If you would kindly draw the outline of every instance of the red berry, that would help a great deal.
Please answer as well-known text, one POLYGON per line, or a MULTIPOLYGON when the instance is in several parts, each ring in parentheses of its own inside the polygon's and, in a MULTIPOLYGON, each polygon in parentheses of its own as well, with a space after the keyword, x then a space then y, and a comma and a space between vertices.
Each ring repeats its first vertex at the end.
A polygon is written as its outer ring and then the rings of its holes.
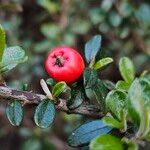
POLYGON ((57 81, 65 81, 67 83, 72 83, 76 81, 81 75, 83 72, 85 65, 84 67, 84 62, 80 54, 74 49, 67 46, 60 46, 51 50, 49 53, 45 63, 45 68, 50 77, 51 77, 57 81))

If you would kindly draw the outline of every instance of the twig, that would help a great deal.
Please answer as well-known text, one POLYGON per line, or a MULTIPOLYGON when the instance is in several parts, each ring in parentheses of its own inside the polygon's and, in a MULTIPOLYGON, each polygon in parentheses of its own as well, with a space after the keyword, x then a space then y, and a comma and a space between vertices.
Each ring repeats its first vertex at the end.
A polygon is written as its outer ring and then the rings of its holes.
POLYGON ((69 7, 70 1, 68 0, 62 0, 61 13, 60 19, 59 23, 61 28, 64 29, 67 27, 68 23, 68 19, 69 7))
MULTIPOLYGON (((46 96, 40 94, 36 94, 24 91, 22 91, 10 88, 6 86, 0 86, 0 97, 8 100, 13 99, 17 99, 26 103, 27 104, 37 104, 41 102, 42 100, 46 98, 46 96)), ((99 108, 93 105, 86 104, 82 104, 81 106, 76 109, 72 110, 69 110, 66 105, 66 100, 62 99, 59 99, 59 102, 55 104, 56 109, 70 114, 79 114, 87 116, 94 118, 100 118, 104 115, 102 114, 100 114, 100 112, 99 108)))

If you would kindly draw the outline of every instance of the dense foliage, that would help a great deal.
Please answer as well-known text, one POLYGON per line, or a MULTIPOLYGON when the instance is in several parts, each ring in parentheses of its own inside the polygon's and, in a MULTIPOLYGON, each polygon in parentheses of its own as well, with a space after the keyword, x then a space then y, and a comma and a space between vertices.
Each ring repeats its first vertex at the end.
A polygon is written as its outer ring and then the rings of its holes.
MULTIPOLYGON (((29 139, 22 145, 15 148, 29 150, 29 146, 32 150, 51 149, 70 149, 66 145, 66 139, 69 135, 68 141, 69 145, 76 148, 83 147, 83 149, 100 150, 110 149, 123 150, 149 149, 149 138, 150 130, 149 126, 150 120, 149 114, 150 98, 150 77, 149 73, 150 69, 149 65, 150 61, 150 31, 150 5, 148 1, 129 1, 125 0, 117 1, 112 0, 108 1, 104 0, 100 2, 96 1, 64 0, 60 1, 44 0, 38 0, 33 2, 20 0, 13 2, 8 0, 8 2, 4 1, 0 2, 0 22, 3 26, 0 26, 0 73, 5 77, 7 85, 25 91, 33 90, 40 93, 42 88, 47 96, 37 107, 27 106, 16 99, 12 99, 8 104, 6 108, 6 113, 11 125, 18 126, 23 122, 21 126, 16 132, 21 144, 24 139, 29 139), (66 45, 76 47, 79 49, 86 62, 86 67, 80 80, 72 85, 68 85, 64 82, 60 82, 56 83, 52 78, 47 77, 43 66, 46 53, 52 48, 59 45, 66 45), (70 115, 56 112, 55 105, 60 98, 65 98, 68 107, 70 111, 80 107, 84 103, 97 106, 100 110, 101 119, 88 118, 81 115, 70 115), (34 126, 33 119, 37 126, 43 128, 51 127, 50 128, 42 130, 34 126), (41 88, 39 83, 41 78, 47 78, 46 82, 41 79, 41 88), (61 141, 60 147, 56 145, 61 141), (36 108, 35 113, 32 111, 36 108), (73 131, 78 125, 79 127, 73 131), (50 131, 52 135, 48 135, 50 131)), ((3 140, 9 134, 10 125, 5 129, 1 124, 0 134, 3 140)), ((6 125, 9 122, 4 121, 6 125)))

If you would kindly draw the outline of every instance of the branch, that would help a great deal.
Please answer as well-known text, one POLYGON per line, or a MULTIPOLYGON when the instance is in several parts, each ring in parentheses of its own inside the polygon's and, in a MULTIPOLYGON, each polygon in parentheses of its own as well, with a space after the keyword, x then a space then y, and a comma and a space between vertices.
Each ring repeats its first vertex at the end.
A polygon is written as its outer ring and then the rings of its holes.
MULTIPOLYGON (((46 99, 46 96, 39 94, 35 94, 30 92, 22 91, 10 88, 6 86, 0 86, 0 97, 2 97, 2 98, 10 100, 11 99, 17 99, 24 102, 24 103, 29 104, 36 104, 40 103, 43 99, 46 99)), ((85 104, 83 104, 79 107, 73 110, 69 110, 66 105, 66 100, 60 99, 58 103, 55 104, 56 109, 70 114, 80 114, 91 117, 96 118, 100 118, 102 117, 102 113, 101 115, 100 112, 99 108, 93 105, 85 104)))

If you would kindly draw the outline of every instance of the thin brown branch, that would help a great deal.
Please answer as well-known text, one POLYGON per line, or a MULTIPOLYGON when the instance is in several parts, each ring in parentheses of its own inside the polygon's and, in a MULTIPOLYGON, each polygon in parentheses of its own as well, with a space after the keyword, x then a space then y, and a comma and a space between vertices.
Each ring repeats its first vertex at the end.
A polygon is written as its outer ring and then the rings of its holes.
POLYGON ((61 28, 64 29, 67 27, 68 23, 68 16, 69 10, 70 0, 62 0, 61 13, 60 19, 59 23, 61 28))
MULTIPOLYGON (((46 96, 39 94, 35 94, 30 92, 22 91, 10 88, 6 86, 0 86, 0 97, 8 100, 13 99, 17 99, 24 102, 24 103, 29 104, 37 104, 41 102, 42 100, 46 98, 46 96)), ((72 110, 69 110, 66 105, 66 100, 60 99, 58 103, 55 104, 56 109, 70 114, 80 114, 91 117, 96 118, 100 118, 102 117, 102 113, 101 115, 100 112, 99 108, 93 105, 86 104, 82 104, 81 106, 76 109, 72 110)))

